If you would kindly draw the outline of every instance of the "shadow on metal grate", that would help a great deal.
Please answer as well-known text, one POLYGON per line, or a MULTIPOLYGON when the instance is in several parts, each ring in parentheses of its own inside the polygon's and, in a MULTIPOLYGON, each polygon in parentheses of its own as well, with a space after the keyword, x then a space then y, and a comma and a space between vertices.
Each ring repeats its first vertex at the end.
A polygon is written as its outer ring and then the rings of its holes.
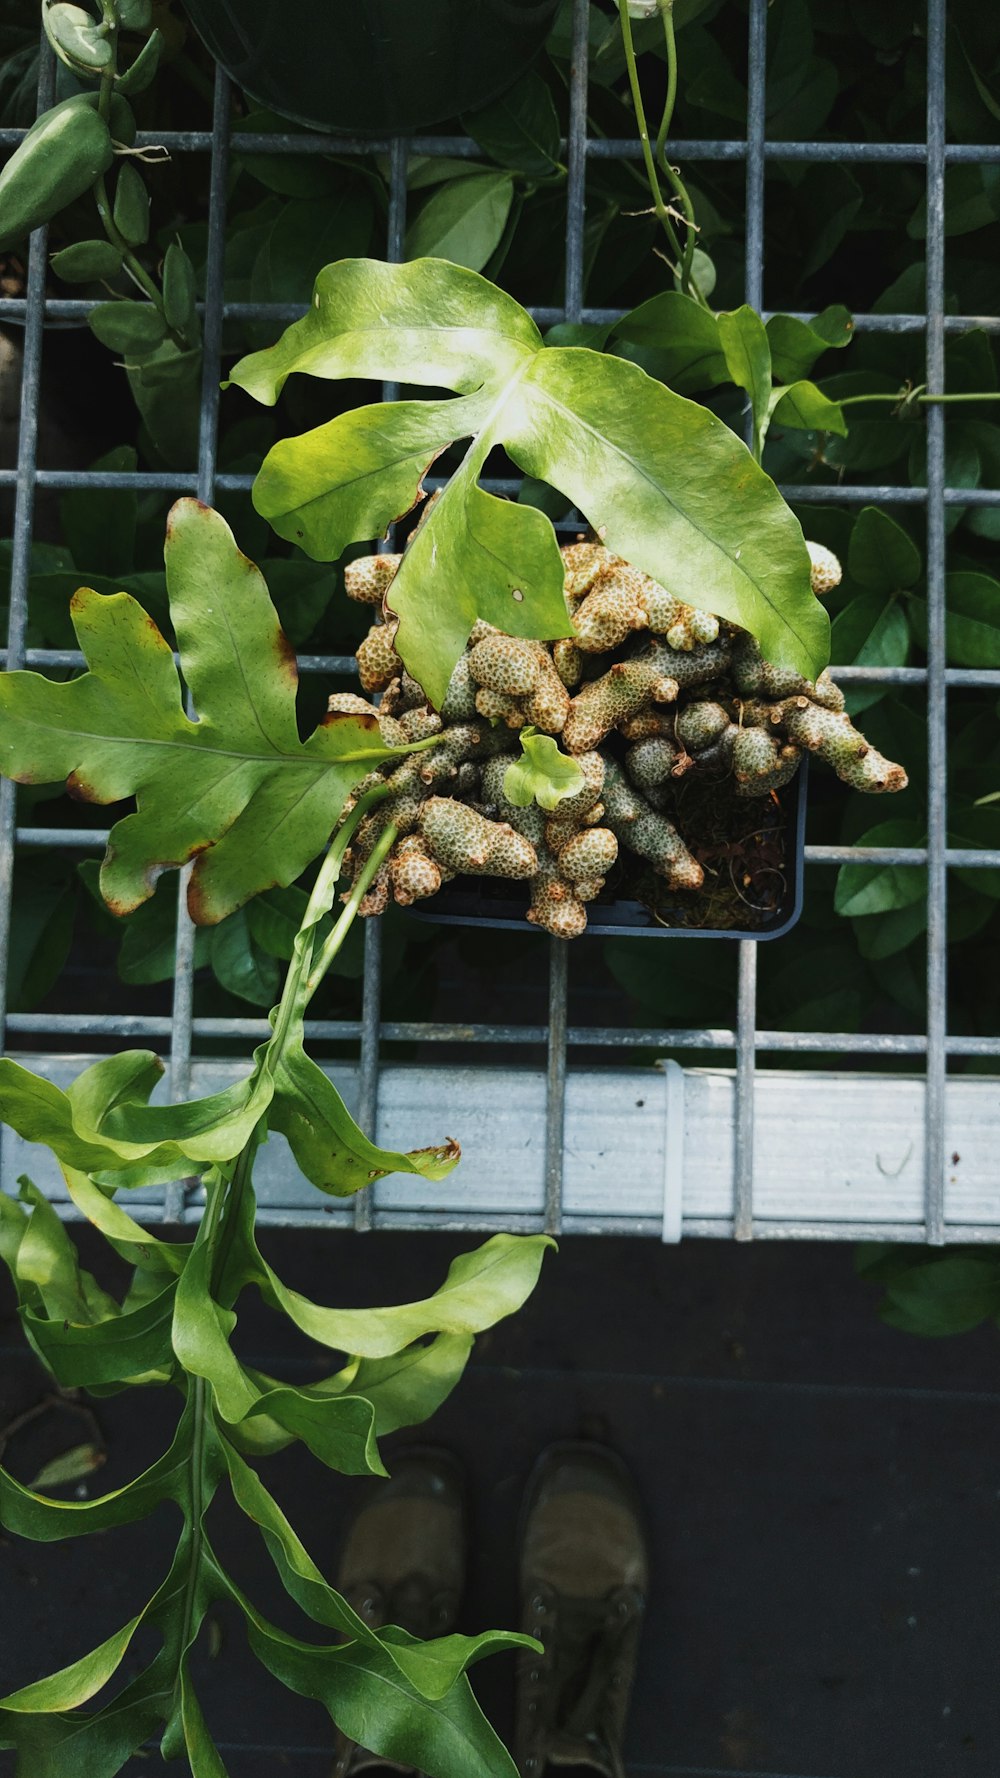
MULTIPOLYGON (((467 1156, 457 1186, 445 1181, 423 1205, 393 1179, 356 1201, 356 1227, 507 1228, 678 1235, 985 1242, 1000 1238, 1000 1199, 995 1164, 1000 1118, 995 1078, 948 1075, 948 1057, 1000 1057, 1000 1037, 950 1037, 946 1023, 946 898, 948 868, 998 868, 1000 852, 947 846, 946 705, 948 688, 1000 688, 1000 671, 947 668, 945 643, 946 507, 1000 504, 1000 491, 946 486, 943 408, 929 406, 927 486, 786 487, 793 501, 927 505, 927 668, 838 668, 839 683, 925 687, 929 780, 926 847, 806 846, 806 863, 923 865, 927 873, 926 1035, 769 1031, 756 1028, 756 946, 738 944, 736 1029, 594 1028, 568 1025, 569 947, 548 941, 548 1026, 387 1022, 381 1019, 381 929, 368 922, 361 1021, 314 1021, 308 1036, 359 1044, 359 1063, 329 1067, 364 1128, 406 1147, 414 1116, 456 1125, 467 1156), (587 1050, 733 1051, 736 1069, 567 1070, 568 1052, 587 1050), (921 1076, 755 1068, 760 1054, 923 1058, 921 1076), (458 1070, 384 1064, 382 1047, 415 1042, 462 1044, 470 1060, 458 1070), (545 1047, 545 1070, 478 1066, 474 1051, 486 1044, 545 1047)), ((0 318, 24 323, 21 424, 17 469, 0 471, 0 484, 16 491, 7 667, 82 665, 77 652, 26 649, 29 558, 36 490, 124 487, 214 498, 218 491, 247 489, 252 477, 216 472, 222 322, 228 317, 283 322, 304 312, 298 305, 224 302, 223 269, 230 110, 228 79, 216 74, 212 130, 156 136, 174 153, 212 154, 199 460, 189 473, 40 470, 37 465, 37 413, 44 321, 85 317, 87 302, 45 299, 45 231, 32 237, 25 299, 0 299, 0 318)), ((943 390, 945 337, 973 327, 1000 333, 1000 317, 944 315, 945 168, 966 161, 1000 163, 1000 147, 945 143, 946 0, 927 0, 927 132, 925 143, 768 142, 765 138, 767 0, 749 0, 749 101, 746 139, 672 142, 678 159, 746 163, 746 301, 763 312, 764 184, 767 161, 925 164, 927 180, 927 313, 856 316, 858 331, 927 334, 927 390, 943 390)), ((194 936, 180 884, 173 1016, 15 1014, 5 1020, 9 1033, 59 1035, 81 1052, 94 1036, 170 1039, 169 1090, 178 1100, 232 1077, 226 1064, 193 1061, 194 1039, 259 1039, 269 1029, 262 1019, 193 1017, 194 936)), ((587 138, 587 0, 574 0, 574 43, 570 94, 564 306, 532 309, 537 322, 612 320, 620 313, 582 305, 587 159, 639 157, 638 141, 587 138)), ((93 829, 16 828, 14 785, 0 782, 0 1015, 8 952, 14 846, 100 850, 106 837, 93 829)), ((401 141, 336 139, 339 156, 390 155, 387 257, 402 258, 408 153, 466 158, 480 151, 467 137, 430 136, 401 141)), ((342 1227, 352 1214, 339 1206, 321 1212, 277 1152, 263 1168, 262 1221, 342 1227)), ((328 154, 326 135, 242 135, 242 150, 328 154)), ((198 1216, 199 1202, 178 1185, 154 1201, 168 1219, 198 1216)), ((64 1083, 88 1057, 37 1056, 32 1064, 64 1083)), ((3 1136, 2 1176, 15 1178, 29 1152, 7 1131, 3 1136)), ((305 673, 353 672, 349 656, 301 656, 305 673)), ((54 73, 44 44, 38 107, 51 103, 54 73)), ((33 1173, 69 1215, 58 1185, 29 1151, 33 1173)), ((517 481, 487 480, 494 493, 517 493, 517 481)), ((23 132, 3 130, 0 146, 12 146, 23 132)))

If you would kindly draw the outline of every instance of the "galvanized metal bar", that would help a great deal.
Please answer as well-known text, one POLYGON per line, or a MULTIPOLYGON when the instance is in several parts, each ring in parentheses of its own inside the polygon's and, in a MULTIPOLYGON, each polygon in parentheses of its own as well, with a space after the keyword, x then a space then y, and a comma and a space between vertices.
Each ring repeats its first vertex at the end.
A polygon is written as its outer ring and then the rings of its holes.
MULTIPOLYGON (((27 279, 27 316, 22 353, 19 422, 7 637, 7 660, 13 668, 24 664, 37 467, 37 445, 44 316, 43 304, 47 270, 47 227, 34 231, 30 240, 27 279)), ((0 1054, 3 1048, 12 919, 17 785, 7 777, 0 780, 0 1054)), ((39 114, 51 105, 54 91, 54 60, 44 36, 41 43, 36 109, 39 114)))
MULTIPOLYGON (((759 1218, 755 1228, 756 1239, 824 1241, 850 1243, 867 1240, 905 1244, 924 1243, 923 1225, 903 1222, 822 1219, 791 1221, 759 1218)), ((392 1210, 381 1213, 378 1226, 386 1231, 476 1235, 497 1230, 497 1216, 392 1210)), ((662 1224, 657 1218, 568 1213, 564 1217, 564 1234, 572 1235, 658 1238, 662 1224)), ((730 1218, 687 1217, 682 1220, 682 1237, 729 1240, 734 1233, 730 1218)), ((297 1210, 294 1217, 295 1228, 329 1231, 344 1224, 333 1212, 297 1210)), ((955 1224, 954 1233, 965 1244, 997 1244, 997 1224, 955 1224)), ((504 1228, 514 1233, 541 1233, 544 1221, 539 1214, 508 1213, 504 1218, 504 1228)), ((259 1205, 256 1218, 260 1226, 288 1227, 291 1219, 285 1209, 259 1205)), ((73 1203, 59 1203, 59 1213, 69 1223, 83 1220, 73 1203)))
MULTIPOLYGON (((736 1090, 733 1207, 734 1235, 739 1242, 753 1239, 756 999, 757 967, 756 945, 750 940, 742 940, 738 951, 736 1090)), ((746 213, 744 289, 746 302, 758 312, 763 306, 765 164, 764 150, 765 136, 767 31, 767 0, 750 0, 748 50, 748 98, 746 156, 746 213)), ((747 416, 747 440, 752 438, 752 416, 747 416)))
MULTIPOLYGON (((577 321, 582 313, 584 237, 586 194, 586 140, 589 36, 589 0, 573 0, 567 155, 567 200, 565 238, 565 305, 567 322, 577 321)), ((569 953, 565 940, 549 938, 549 1014, 546 1080, 545 1166, 544 1179, 546 1232, 559 1234, 562 1224, 566 1098, 569 953)))
MULTIPOLYGON (((217 64, 213 97, 213 143, 210 180, 199 426, 197 497, 208 506, 214 504, 217 458, 218 412, 223 320, 225 228, 229 164, 230 97, 228 77, 217 64)), ((195 927, 188 910, 187 896, 192 866, 185 867, 178 875, 174 983, 170 1056, 170 1095, 175 1104, 190 1096, 194 983, 195 927)), ((165 1187, 164 1220, 172 1223, 183 1219, 186 1185, 180 1180, 165 1187)), ((195 714, 190 694, 187 699, 188 715, 195 714)))
MULTIPOLYGON (((370 919, 366 922, 364 940, 364 967, 360 1055, 358 1119, 361 1127, 373 1141, 377 1139, 380 1029, 382 981, 383 932, 381 919, 370 919)), ((405 138, 395 138, 389 148, 389 206, 387 222, 387 260, 391 263, 400 263, 404 256, 407 201, 407 170, 409 149, 405 138)), ((376 1188, 373 1183, 369 1189, 356 1193, 354 1200, 354 1226, 358 1232, 368 1232, 376 1225, 376 1188)), ((398 398, 399 385, 385 381, 382 385, 382 399, 389 402, 398 398)), ((393 550, 395 541, 394 526, 377 546, 380 552, 393 550)))
MULTIPOLYGON (((569 1027, 565 1039, 570 1048, 717 1051, 734 1050, 738 1042, 734 1028, 569 1027)), ((799 1054, 856 1054, 860 1056, 925 1056, 927 1038, 918 1034, 757 1031, 755 1044, 759 1052, 799 1054)), ((384 1022, 380 1028, 381 1043, 421 1043, 528 1049, 547 1046, 550 1026, 488 1025, 452 1025, 416 1022, 384 1022)), ((8 1031, 21 1035, 63 1034, 69 1037, 169 1037, 170 1017, 150 1015, 28 1013, 8 1015, 8 1031)), ((205 1017, 193 1021, 195 1037, 259 1041, 268 1035, 269 1025, 262 1019, 205 1017)), ((306 1040, 352 1044, 361 1036, 361 1021, 305 1021, 306 1040)), ((946 1040, 948 1054, 958 1057, 1000 1057, 1000 1037, 949 1035, 946 1040)))
MULTIPOLYGON (((928 859, 927 847, 872 847, 848 846, 805 846, 805 863, 838 866, 846 864, 924 866, 928 859)), ((22 827, 17 830, 17 843, 31 849, 101 851, 110 839, 110 830, 95 828, 22 827)), ((945 864, 952 868, 971 869, 1000 869, 1000 849, 945 848, 945 864)))
MULTIPOLYGON (((227 319, 285 322, 302 318, 309 306, 300 302, 235 302, 225 304, 224 314, 227 319)), ((927 316, 907 314, 867 314, 862 312, 852 316, 853 331, 877 334, 924 333, 927 316)), ((47 298, 44 307, 46 321, 85 319, 99 299, 47 298)), ((1000 317, 952 314, 944 317, 945 334, 961 334, 972 329, 1000 333, 1000 317)), ((622 308, 584 306, 576 318, 593 325, 613 325, 630 312, 622 308)), ((547 327, 567 319, 565 306, 526 304, 527 311, 540 326, 547 327)), ((26 298, 4 297, 0 299, 0 320, 19 321, 25 318, 26 298)), ((196 472, 138 472, 142 474, 160 474, 165 487, 174 487, 177 473, 195 488, 196 472)), ((805 321, 812 319, 811 311, 779 311, 805 321)), ((40 478, 68 472, 39 471, 40 478)), ((761 312, 766 321, 773 312, 764 308, 761 312)), ((198 313, 204 313, 204 303, 198 303, 198 313)), ((85 475, 96 472, 70 472, 85 475)), ((218 486, 226 485, 220 476, 218 486)))
POLYGON ((555 1235, 561 1233, 564 1159, 566 1101, 569 954, 567 942, 552 938, 549 942, 549 1016, 547 1034, 545 1171, 544 1176, 545 1205, 544 1224, 546 1232, 555 1235))
POLYGON ((572 39, 569 92, 569 131, 565 147, 567 163, 566 259, 565 278, 565 319, 571 322, 580 320, 583 308, 583 260, 586 190, 588 63, 589 42, 588 33, 589 11, 588 0, 573 0, 572 39))
MULTIPOLYGON (((38 470, 36 477, 37 489, 128 488, 138 492, 160 490, 176 494, 197 493, 198 477, 193 473, 38 470)), ((780 484, 780 492, 792 505, 832 503, 858 506, 874 502, 920 506, 927 501, 926 488, 890 485, 792 484, 780 484)), ((1000 507, 1000 488, 945 488, 942 495, 945 506, 1000 507)), ((255 478, 250 474, 219 472, 215 478, 216 489, 229 492, 250 492, 255 478)), ((516 497, 521 485, 520 477, 482 477, 483 488, 499 496, 516 497)), ((557 528, 576 531, 587 522, 571 511, 557 528)), ((447 485, 445 478, 428 476, 423 485, 432 494, 447 485)), ((0 471, 0 486, 16 487, 16 469, 0 471)))
MULTIPOLYGON (((907 686, 923 686, 927 679, 927 669, 920 667, 889 667, 873 665, 834 666, 828 669, 833 679, 841 686, 872 684, 907 686)), ((80 650, 38 648, 24 650, 21 664, 28 667, 83 668, 87 662, 80 650)), ((299 655, 298 662, 299 673, 352 676, 358 672, 354 655, 299 655)), ((1000 669, 946 667, 945 684, 966 689, 1000 689, 1000 669)), ((7 650, 0 647, 0 663, 7 664, 7 650)), ((180 665, 180 656, 174 654, 175 664, 180 665)))
MULTIPOLYGON (((925 1150, 926 1165, 925 1206, 927 1242, 938 1245, 945 1240, 945 1121, 947 997, 947 785, 946 594, 945 413, 941 405, 931 405, 927 414, 927 663, 928 825, 926 962, 927 966, 927 1062, 925 1150)), ((946 0, 928 0, 927 17, 927 392, 943 393, 945 376, 945 337, 941 322, 945 305, 945 156, 946 100, 945 86, 946 0)))
MULTIPOLYGON (((790 141, 765 139, 763 145, 764 158, 781 162, 864 164, 925 164, 925 144, 825 140, 790 141)), ((391 154, 392 138, 331 137, 323 133, 238 132, 237 145, 240 158, 256 154, 355 157, 364 158, 391 154)), ((676 155, 706 162, 741 162, 746 152, 743 139, 695 138, 678 138, 671 144, 676 155)), ((138 148, 165 148, 172 154, 211 153, 214 138, 209 131, 138 132, 134 145, 138 148)), ((474 159, 482 155, 480 145, 467 136, 415 136, 408 140, 408 153, 418 156, 474 159)), ((585 143, 588 159, 639 160, 642 151, 633 138, 591 138, 585 143)), ((949 143, 945 149, 946 164, 993 162, 1000 160, 1000 144, 949 143)), ((23 128, 7 127, 0 129, 0 147, 15 147, 25 134, 23 128)), ((560 152, 568 151, 565 138, 560 152)))

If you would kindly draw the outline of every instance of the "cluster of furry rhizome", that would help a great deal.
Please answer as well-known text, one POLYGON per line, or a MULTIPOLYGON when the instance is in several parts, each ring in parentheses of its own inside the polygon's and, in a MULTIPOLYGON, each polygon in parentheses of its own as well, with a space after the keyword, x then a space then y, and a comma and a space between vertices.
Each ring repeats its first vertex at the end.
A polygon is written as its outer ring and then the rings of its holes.
MULTIPOLYGON (((508 636, 484 621, 476 624, 438 712, 396 654, 390 587, 400 556, 385 553, 356 560, 345 570, 348 596, 378 609, 378 618, 356 652, 363 691, 381 695, 376 713, 383 740, 392 746, 438 736, 437 744, 381 769, 390 792, 360 824, 346 862, 355 876, 390 822, 399 832, 360 908, 368 916, 431 896, 456 874, 525 880, 531 896, 526 919, 561 939, 579 936, 587 924, 586 904, 599 895, 621 848, 627 848, 676 890, 698 891, 704 871, 667 814, 676 780, 688 772, 711 775, 739 798, 758 798, 789 783, 807 752, 824 758, 850 787, 867 792, 897 791, 908 783, 903 768, 884 759, 852 724, 841 692, 824 670, 815 683, 766 662, 751 635, 683 602, 598 543, 580 542, 563 548, 565 595, 575 635, 551 644, 508 636), (519 731, 529 726, 553 738, 579 764, 583 784, 548 813, 536 804, 514 807, 505 794, 506 771, 520 754, 519 731)), ((840 565, 829 550, 810 543, 813 591, 819 596, 840 582, 840 565)), ((373 705, 353 692, 330 697, 331 711, 371 711, 373 705)))

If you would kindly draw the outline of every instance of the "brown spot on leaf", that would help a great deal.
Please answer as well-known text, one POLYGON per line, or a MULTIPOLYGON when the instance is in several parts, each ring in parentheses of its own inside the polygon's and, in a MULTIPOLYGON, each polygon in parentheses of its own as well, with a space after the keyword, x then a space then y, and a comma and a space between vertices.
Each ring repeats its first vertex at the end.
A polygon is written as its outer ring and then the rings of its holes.
POLYGON ((276 637, 276 648, 279 669, 284 675, 292 687, 297 687, 299 680, 297 657, 294 649, 284 632, 279 626, 276 637))
POLYGON ((327 711, 318 727, 322 729, 327 729, 339 724, 346 723, 370 733, 380 734, 377 717, 375 713, 327 711))
POLYGON ((78 771, 74 771, 66 778, 66 789, 69 795, 75 800, 88 803, 99 804, 108 799, 103 799, 94 786, 90 784, 82 777, 78 771))

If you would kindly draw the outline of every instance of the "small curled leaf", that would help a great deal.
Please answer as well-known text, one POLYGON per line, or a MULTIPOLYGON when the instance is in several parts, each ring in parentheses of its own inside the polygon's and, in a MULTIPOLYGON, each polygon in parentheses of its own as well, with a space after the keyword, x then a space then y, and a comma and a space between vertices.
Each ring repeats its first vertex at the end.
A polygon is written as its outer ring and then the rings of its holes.
POLYGON ((53 271, 66 282, 88 283, 114 278, 120 270, 122 263, 122 252, 109 241, 95 239, 74 243, 52 255, 51 262, 53 271))
POLYGON ((129 161, 124 161, 119 170, 113 209, 114 225, 130 246, 143 245, 148 240, 150 208, 149 197, 143 180, 135 166, 129 161))
POLYGON ((564 798, 575 795, 584 786, 584 775, 578 762, 560 751, 555 740, 529 727, 521 731, 522 756, 508 767, 504 780, 504 794, 515 807, 527 807, 534 801, 544 810, 553 811, 564 798))
POLYGON ((92 330, 99 341, 113 351, 128 357, 151 351, 166 337, 166 325, 160 310, 150 303, 135 301, 123 301, 97 305, 88 318, 92 330))
POLYGON ((35 1476, 29 1485, 32 1491, 68 1484, 79 1480, 93 1473, 104 1463, 106 1454, 100 1447, 91 1442, 72 1447, 47 1463, 35 1476))
POLYGON ((172 331, 186 332, 196 323, 196 286, 194 268, 190 259, 180 244, 175 242, 167 247, 163 265, 162 286, 165 319, 172 331))
POLYGON ((116 80, 116 92, 121 93, 138 93, 144 91, 151 83, 157 71, 164 40, 161 32, 157 29, 152 32, 133 62, 116 80))

